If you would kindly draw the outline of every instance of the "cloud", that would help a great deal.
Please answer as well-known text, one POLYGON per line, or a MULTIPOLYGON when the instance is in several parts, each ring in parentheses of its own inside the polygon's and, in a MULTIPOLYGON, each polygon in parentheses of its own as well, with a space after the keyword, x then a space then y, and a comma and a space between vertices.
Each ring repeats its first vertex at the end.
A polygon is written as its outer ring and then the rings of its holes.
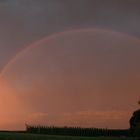
POLYGON ((47 113, 39 112, 35 112, 30 114, 29 114, 26 119, 26 123, 33 124, 43 124, 41 125, 45 124, 46 121, 48 117, 48 114, 47 113))
POLYGON ((123 121, 128 121, 129 112, 125 111, 95 111, 90 110, 86 111, 81 111, 73 113, 67 113, 63 114, 63 121, 64 119, 66 124, 67 122, 69 125, 73 124, 71 125, 76 126, 79 125, 77 126, 88 127, 95 127, 93 126, 100 127, 104 127, 102 126, 110 128, 116 128, 120 127, 123 121))
POLYGON ((88 110, 86 111, 68 112, 60 114, 49 114, 41 112, 33 113, 28 116, 28 120, 29 124, 33 124, 35 125, 37 124, 44 125, 67 126, 71 126, 88 127, 97 127, 102 128, 104 125, 104 128, 115 128, 124 127, 123 123, 128 121, 128 116, 130 116, 130 113, 126 111, 98 111, 88 110))

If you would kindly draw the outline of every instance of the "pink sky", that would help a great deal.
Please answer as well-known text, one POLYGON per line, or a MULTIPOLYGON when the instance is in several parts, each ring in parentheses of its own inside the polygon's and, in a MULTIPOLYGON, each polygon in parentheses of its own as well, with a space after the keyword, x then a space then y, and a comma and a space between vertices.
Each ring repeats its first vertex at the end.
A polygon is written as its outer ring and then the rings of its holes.
POLYGON ((34 45, 28 49, 26 49, 5 67, 2 73, 0 81, 0 88, 1 92, 0 105, 1 114, 0 125, 0 129, 23 129, 25 123, 34 124, 40 124, 64 126, 66 125, 71 126, 93 127, 114 128, 128 128, 129 126, 128 122, 132 113, 137 107, 136 103, 139 98, 140 89, 139 85, 140 81, 140 67, 139 63, 140 57, 139 53, 140 51, 140 41, 130 36, 114 32, 101 30, 86 30, 72 31, 52 36, 51 38, 47 38, 34 45))

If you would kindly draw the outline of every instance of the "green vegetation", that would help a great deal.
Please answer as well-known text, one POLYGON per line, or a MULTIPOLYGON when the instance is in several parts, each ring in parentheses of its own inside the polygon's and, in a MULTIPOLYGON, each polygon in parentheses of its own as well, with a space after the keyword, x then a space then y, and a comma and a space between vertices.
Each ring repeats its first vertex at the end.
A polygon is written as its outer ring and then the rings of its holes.
POLYGON ((44 135, 32 134, 16 133, 0 133, 0 140, 138 140, 135 138, 119 138, 115 137, 117 138, 113 137, 115 138, 111 137, 113 138, 109 137, 78 137, 62 136, 54 136, 44 135))

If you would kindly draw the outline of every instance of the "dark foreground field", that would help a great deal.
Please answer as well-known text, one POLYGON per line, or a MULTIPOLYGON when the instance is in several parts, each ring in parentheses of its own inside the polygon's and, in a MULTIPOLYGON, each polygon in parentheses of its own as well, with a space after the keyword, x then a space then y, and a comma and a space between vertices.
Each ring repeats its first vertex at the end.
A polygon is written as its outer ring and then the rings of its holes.
POLYGON ((90 137, 92 138, 88 137, 78 137, 62 136, 53 136, 45 135, 31 134, 17 133, 13 133, 1 132, 0 135, 0 140, 139 140, 135 138, 119 138, 103 137, 90 137))

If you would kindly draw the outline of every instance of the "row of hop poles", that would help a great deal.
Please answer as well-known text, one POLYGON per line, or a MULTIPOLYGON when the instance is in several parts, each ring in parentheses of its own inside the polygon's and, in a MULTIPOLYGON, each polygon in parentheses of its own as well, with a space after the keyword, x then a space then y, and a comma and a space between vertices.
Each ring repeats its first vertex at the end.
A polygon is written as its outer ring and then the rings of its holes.
POLYGON ((88 128, 72 127, 61 127, 49 126, 33 125, 35 126, 27 125, 26 123, 26 131, 29 133, 33 133, 46 134, 61 135, 75 135, 79 136, 77 135, 84 136, 82 135, 87 136, 115 136, 119 135, 118 136, 122 135, 126 136, 128 134, 128 130, 114 130, 104 129, 92 128, 88 128))

